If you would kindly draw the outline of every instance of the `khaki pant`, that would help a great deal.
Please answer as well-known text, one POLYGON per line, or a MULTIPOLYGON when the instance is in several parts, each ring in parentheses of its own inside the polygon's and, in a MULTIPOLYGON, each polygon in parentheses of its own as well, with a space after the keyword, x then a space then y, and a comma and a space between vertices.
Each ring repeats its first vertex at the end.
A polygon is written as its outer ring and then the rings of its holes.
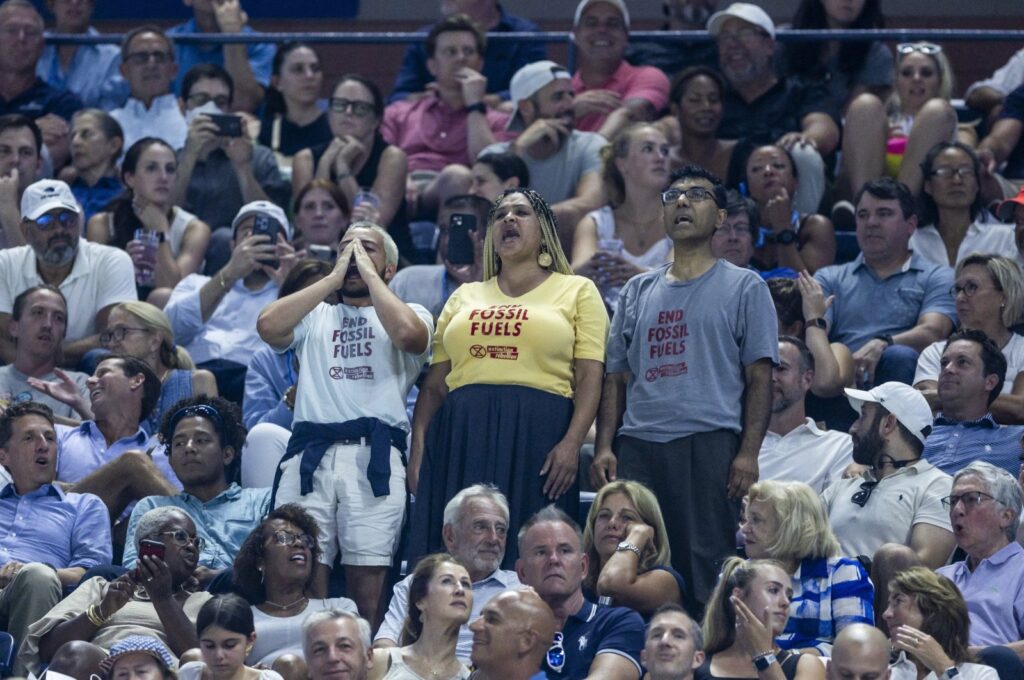
MULTIPOLYGON (((23 566, 8 585, 0 591, 0 626, 14 637, 16 645, 22 641, 30 625, 48 613, 61 599, 62 589, 55 569, 40 563, 30 563, 23 566)), ((27 670, 23 662, 15 660, 13 667, 13 676, 25 676, 27 670)))

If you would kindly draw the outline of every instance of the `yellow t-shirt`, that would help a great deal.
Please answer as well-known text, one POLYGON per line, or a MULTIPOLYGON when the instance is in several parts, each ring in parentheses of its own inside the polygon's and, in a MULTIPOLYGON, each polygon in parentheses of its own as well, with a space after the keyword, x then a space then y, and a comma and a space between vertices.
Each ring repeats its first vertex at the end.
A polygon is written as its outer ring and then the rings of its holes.
POLYGON ((597 288, 591 280, 580 276, 552 273, 543 283, 520 297, 510 297, 502 293, 495 278, 483 282, 463 284, 449 298, 438 320, 434 338, 432 363, 451 362, 453 368, 446 379, 450 390, 469 384, 498 384, 526 386, 573 398, 573 359, 604 360, 608 323, 608 316, 597 288))

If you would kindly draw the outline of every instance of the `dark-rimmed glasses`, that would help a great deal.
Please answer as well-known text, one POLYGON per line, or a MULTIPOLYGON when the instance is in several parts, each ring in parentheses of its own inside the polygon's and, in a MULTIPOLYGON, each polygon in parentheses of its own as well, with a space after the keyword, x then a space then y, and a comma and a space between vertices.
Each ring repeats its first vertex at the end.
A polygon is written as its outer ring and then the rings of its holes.
POLYGON ((312 550, 314 546, 314 539, 307 534, 299 534, 286 530, 276 530, 271 535, 277 545, 289 547, 293 546, 297 543, 301 543, 303 547, 312 550))
POLYGON ((122 342, 128 332, 149 332, 149 328, 127 327, 122 326, 102 332, 99 336, 100 343, 104 345, 108 344, 112 341, 122 342))
POLYGON ((683 194, 690 202, 701 202, 709 199, 714 200, 714 194, 711 190, 698 186, 692 186, 684 190, 676 188, 669 189, 662 192, 661 196, 663 204, 668 205, 675 203, 683 194))
POLYGON ((942 506, 950 511, 957 503, 962 502, 966 511, 970 511, 987 500, 995 500, 995 496, 979 491, 974 491, 961 494, 948 496, 941 499, 942 506))
POLYGON ((374 105, 371 103, 351 100, 339 97, 332 97, 330 100, 330 110, 335 113, 344 113, 350 111, 355 116, 359 118, 364 118, 374 113, 374 105))
POLYGON ((978 292, 982 290, 999 290, 993 286, 994 287, 982 287, 972 282, 968 282, 963 285, 954 284, 949 290, 951 297, 956 298, 958 294, 962 292, 968 298, 973 297, 978 292))
POLYGON ((956 176, 963 179, 975 177, 976 173, 974 167, 970 165, 963 165, 965 166, 953 167, 946 166, 933 169, 930 176, 946 179, 956 176))
POLYGON ((134 52, 125 56, 124 61, 130 64, 138 66, 145 65, 151 60, 160 65, 170 62, 172 58, 168 52, 158 51, 151 51, 149 52, 134 52))

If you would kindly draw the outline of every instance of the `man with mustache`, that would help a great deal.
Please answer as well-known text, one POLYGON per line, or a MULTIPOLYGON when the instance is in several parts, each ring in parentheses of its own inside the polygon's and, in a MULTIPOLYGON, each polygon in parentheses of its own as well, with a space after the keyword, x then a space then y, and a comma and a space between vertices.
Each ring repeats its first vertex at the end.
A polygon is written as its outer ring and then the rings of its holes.
POLYGON ((112 247, 91 243, 81 238, 81 209, 67 184, 56 180, 42 180, 27 187, 21 198, 21 233, 27 245, 0 250, 0 342, 0 359, 11 364, 16 356, 15 344, 7 331, 15 298, 22 290, 47 283, 56 286, 66 298, 68 311, 66 336, 62 345, 64 366, 74 366, 89 351, 100 347, 99 334, 105 329, 110 311, 117 303, 136 300, 133 263, 127 253, 112 247))

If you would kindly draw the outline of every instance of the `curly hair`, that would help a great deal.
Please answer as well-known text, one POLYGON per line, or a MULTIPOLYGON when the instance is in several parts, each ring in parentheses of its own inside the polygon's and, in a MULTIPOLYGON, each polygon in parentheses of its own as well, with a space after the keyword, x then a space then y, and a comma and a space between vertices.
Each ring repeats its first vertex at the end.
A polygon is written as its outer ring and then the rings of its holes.
POLYGON ((417 604, 421 600, 427 596, 430 582, 439 566, 445 563, 451 563, 467 568, 459 558, 447 553, 434 553, 423 558, 418 562, 412 574, 412 579, 409 587, 407 603, 407 614, 401 634, 399 645, 404 646, 409 645, 416 641, 422 633, 423 628, 422 613, 417 604))
MULTIPOLYGON (((283 520, 291 523, 313 539, 313 546, 311 552, 312 562, 316 562, 322 553, 319 542, 319 527, 314 517, 298 504, 290 503, 275 508, 247 537, 240 548, 233 564, 233 579, 236 592, 246 599, 250 604, 260 604, 266 600, 266 594, 260 562, 264 559, 264 545, 274 520, 283 520)), ((304 587, 305 592, 309 590, 314 580, 315 570, 312 565, 304 587)))
POLYGON ((225 466, 225 478, 229 483, 239 481, 242 450, 248 432, 243 423, 241 410, 237 404, 222 397, 202 394, 181 400, 172 406, 163 416, 159 431, 159 439, 167 448, 169 457, 171 453, 171 445, 175 430, 180 421, 188 417, 201 417, 212 423, 219 437, 222 447, 231 446, 235 454, 231 462, 225 466), (220 422, 217 421, 216 413, 220 416, 220 422), (208 413, 211 408, 215 413, 208 413))

